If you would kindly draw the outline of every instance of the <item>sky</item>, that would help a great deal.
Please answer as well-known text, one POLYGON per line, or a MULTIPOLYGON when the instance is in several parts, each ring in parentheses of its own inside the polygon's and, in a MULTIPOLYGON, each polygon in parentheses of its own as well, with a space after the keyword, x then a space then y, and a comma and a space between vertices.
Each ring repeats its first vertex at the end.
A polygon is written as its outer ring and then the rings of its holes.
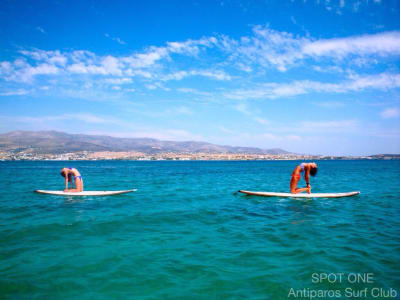
POLYGON ((400 2, 395 0, 367 0, 363 1, 335 0, 252 1, 248 0, 146 1, 30 1, 0 0, 0 134, 15 130, 54 130, 72 133, 96 134, 120 137, 145 137, 177 141, 201 141, 224 145, 278 148, 297 153, 328 155, 368 155, 382 153, 400 153, 400 2))

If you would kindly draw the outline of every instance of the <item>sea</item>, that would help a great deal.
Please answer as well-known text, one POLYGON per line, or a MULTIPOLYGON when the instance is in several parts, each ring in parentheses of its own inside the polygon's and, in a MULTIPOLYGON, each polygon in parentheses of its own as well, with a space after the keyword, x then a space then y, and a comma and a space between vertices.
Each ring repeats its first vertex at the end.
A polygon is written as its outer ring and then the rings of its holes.
MULTIPOLYGON (((333 160, 318 162, 319 170, 316 177, 311 177, 312 191, 321 193, 359 191, 361 195, 345 198, 322 198, 306 199, 248 196, 236 192, 240 189, 259 191, 288 192, 291 172, 301 161, 18 161, 0 162, 0 299, 308 299, 400 299, 400 160, 333 160), (136 193, 99 197, 56 196, 33 193, 35 189, 63 190, 64 182, 60 174, 61 167, 76 167, 83 176, 85 190, 119 190, 137 188, 136 193)), ((306 185, 303 178, 299 185, 306 185)))

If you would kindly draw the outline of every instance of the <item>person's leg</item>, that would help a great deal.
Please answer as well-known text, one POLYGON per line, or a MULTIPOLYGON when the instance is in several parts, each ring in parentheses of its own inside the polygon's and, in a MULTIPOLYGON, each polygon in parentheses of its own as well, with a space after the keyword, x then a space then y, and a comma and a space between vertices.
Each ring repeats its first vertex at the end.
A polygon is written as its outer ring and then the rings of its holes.
POLYGON ((296 192, 298 181, 300 180, 296 177, 298 176, 292 176, 290 183, 290 192, 292 193, 296 193, 295 190, 296 192))
POLYGON ((309 188, 308 187, 304 188, 297 188, 297 185, 300 179, 296 176, 292 176, 292 178, 290 184, 290 192, 293 194, 295 194, 307 191, 308 192, 309 192, 309 188))
POLYGON ((75 178, 75 186, 77 187, 69 189, 68 188, 67 192, 82 192, 83 190, 83 183, 81 178, 75 178))
POLYGON ((297 188, 292 192, 290 192, 295 194, 307 191, 308 193, 309 188, 297 188))
POLYGON ((82 177, 78 177, 80 178, 75 178, 75 182, 76 188, 79 192, 82 192, 83 190, 83 182, 82 177))

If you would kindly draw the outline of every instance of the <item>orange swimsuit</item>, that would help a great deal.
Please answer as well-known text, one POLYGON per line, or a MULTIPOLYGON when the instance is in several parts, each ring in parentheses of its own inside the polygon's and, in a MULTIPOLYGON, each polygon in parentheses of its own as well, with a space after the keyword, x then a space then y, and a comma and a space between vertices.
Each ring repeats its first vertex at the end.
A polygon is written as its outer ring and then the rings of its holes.
MULTIPOLYGON (((301 174, 294 174, 296 175, 292 175, 292 177, 298 180, 302 179, 301 178, 301 174)), ((301 169, 300 172, 303 172, 304 170, 304 163, 301 163, 300 165, 301 169)))

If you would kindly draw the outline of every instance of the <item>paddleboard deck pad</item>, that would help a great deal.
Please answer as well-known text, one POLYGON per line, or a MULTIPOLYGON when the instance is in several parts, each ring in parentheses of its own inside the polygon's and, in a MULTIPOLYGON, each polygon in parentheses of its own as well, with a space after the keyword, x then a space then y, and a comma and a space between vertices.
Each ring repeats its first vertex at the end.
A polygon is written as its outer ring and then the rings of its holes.
POLYGON ((47 194, 53 195, 72 196, 105 196, 123 194, 133 192, 137 190, 138 189, 132 189, 128 190, 110 191, 93 191, 73 192, 56 191, 48 190, 35 190, 36 193, 47 194))
POLYGON ((302 193, 295 194, 289 193, 265 192, 248 191, 244 190, 239 190, 239 192, 249 195, 252 195, 268 197, 283 197, 304 198, 336 198, 347 197, 357 195, 361 192, 357 191, 356 191, 344 193, 310 193, 312 194, 302 193))

